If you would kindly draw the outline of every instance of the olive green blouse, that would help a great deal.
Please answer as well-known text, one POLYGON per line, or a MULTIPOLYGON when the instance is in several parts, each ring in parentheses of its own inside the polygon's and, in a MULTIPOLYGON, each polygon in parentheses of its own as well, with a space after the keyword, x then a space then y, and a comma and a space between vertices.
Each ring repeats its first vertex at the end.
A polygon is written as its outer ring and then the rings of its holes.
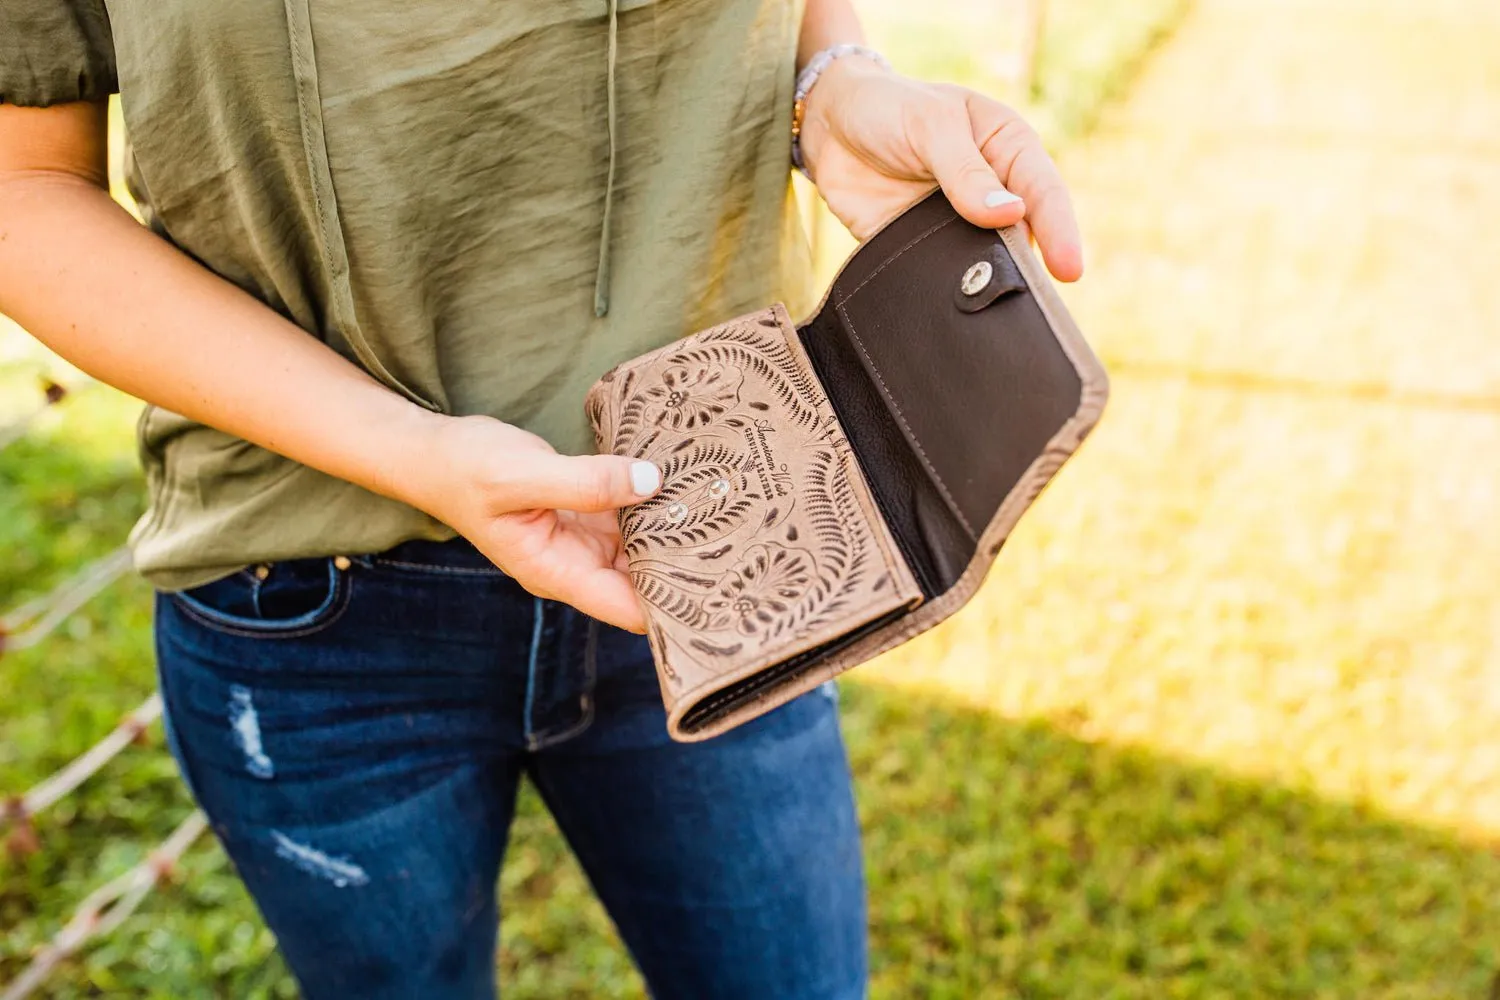
MULTIPOLYGON (((34 106, 120 94, 129 142, 128 178, 151 228, 414 401, 453 414, 487 414, 536 432, 566 453, 593 450, 581 405, 590 383, 612 365, 702 327, 782 299, 796 312, 810 307, 807 256, 789 187, 789 135, 795 54, 803 0, 5 0, 0 5, 0 102, 34 106)), ((161 409, 147 408, 139 426, 151 506, 133 535, 137 566, 160 588, 201 584, 247 564, 307 556, 373 552, 411 538, 444 538, 453 533, 423 514, 161 409)), ((245 371, 236 377, 269 380, 274 373, 245 371)))

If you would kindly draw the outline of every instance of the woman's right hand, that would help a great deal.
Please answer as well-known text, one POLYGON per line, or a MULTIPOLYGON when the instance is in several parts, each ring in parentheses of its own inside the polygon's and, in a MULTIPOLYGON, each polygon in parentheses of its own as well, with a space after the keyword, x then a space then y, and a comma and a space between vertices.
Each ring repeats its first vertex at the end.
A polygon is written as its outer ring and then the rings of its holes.
POLYGON ((403 498, 453 527, 533 595, 563 602, 605 622, 637 633, 645 631, 645 622, 628 573, 615 510, 654 495, 661 486, 661 472, 654 463, 613 456, 562 456, 537 435, 487 417, 442 417, 435 427, 430 468, 410 471, 403 498))

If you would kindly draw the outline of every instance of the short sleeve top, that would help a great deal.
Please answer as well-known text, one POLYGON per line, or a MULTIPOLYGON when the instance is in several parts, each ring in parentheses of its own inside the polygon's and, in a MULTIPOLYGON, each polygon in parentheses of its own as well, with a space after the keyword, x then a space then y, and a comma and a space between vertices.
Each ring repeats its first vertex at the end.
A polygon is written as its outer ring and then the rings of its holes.
POLYGON ((118 90, 113 46, 107 13, 99 0, 12 0, 0 6, 0 103, 43 108, 58 103, 100 100, 118 90))
MULTIPOLYGON (((421 405, 452 414, 487 414, 531 430, 565 453, 594 450, 581 405, 590 383, 615 364, 714 322, 782 300, 795 312, 810 307, 807 257, 789 178, 790 115, 801 0, 174 0, 5 0, 0 5, 0 102, 40 106, 119 93, 127 137, 129 185, 151 229, 421 405)), ((140 425, 151 507, 133 535, 137 564, 156 585, 171 590, 206 582, 248 564, 296 557, 380 551, 403 540, 452 534, 427 516, 170 413, 149 408, 140 425)))

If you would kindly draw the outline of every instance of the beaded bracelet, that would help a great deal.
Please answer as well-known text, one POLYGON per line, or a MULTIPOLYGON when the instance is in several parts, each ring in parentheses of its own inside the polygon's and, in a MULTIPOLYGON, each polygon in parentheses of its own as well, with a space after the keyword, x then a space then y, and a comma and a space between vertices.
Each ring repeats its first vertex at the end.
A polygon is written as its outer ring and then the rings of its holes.
POLYGON ((806 174, 800 142, 806 108, 807 97, 821 75, 834 60, 849 55, 859 55, 870 59, 888 71, 891 67, 887 59, 877 51, 861 44, 844 43, 829 47, 816 53, 798 75, 795 83, 792 135, 791 156, 794 167, 806 174))

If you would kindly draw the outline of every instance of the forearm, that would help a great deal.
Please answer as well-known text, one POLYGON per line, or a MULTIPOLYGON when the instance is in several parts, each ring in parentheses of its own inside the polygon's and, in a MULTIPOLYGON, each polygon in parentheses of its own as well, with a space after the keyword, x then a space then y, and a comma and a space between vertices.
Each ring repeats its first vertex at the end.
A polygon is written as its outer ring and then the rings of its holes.
POLYGON ((844 43, 863 43, 866 39, 852 0, 807 0, 799 39, 797 63, 799 69, 807 64, 816 53, 831 46, 844 43))
POLYGON ((361 486, 422 506, 423 498, 412 493, 417 477, 396 474, 426 456, 438 417, 390 391, 300 328, 147 231, 87 178, 38 172, 6 176, 0 183, 0 309, 77 367, 124 391, 361 486))

